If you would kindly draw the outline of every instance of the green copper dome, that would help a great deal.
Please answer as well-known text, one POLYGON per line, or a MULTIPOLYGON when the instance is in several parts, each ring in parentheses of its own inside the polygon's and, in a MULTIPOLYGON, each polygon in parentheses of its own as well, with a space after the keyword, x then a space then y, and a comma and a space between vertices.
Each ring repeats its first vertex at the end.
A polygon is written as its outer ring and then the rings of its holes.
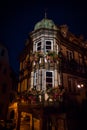
POLYGON ((37 30, 42 28, 51 29, 58 30, 57 26, 56 26, 52 20, 45 18, 40 21, 41 22, 36 23, 35 28, 34 26, 34 30, 37 30))

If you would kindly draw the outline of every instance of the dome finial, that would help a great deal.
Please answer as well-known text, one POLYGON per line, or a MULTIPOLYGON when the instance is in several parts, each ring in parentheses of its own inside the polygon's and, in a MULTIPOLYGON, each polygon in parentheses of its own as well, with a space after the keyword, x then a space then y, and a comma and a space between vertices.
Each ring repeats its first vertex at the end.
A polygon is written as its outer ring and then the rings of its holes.
POLYGON ((47 9, 45 9, 45 20, 47 17, 47 9))

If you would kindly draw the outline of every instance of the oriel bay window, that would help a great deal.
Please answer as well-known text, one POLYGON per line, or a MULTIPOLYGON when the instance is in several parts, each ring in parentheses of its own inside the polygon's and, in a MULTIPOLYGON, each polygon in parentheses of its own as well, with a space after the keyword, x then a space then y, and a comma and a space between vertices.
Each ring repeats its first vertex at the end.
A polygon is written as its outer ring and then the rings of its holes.
POLYGON ((35 52, 41 51, 46 52, 53 51, 53 40, 44 40, 46 41, 41 42, 43 41, 36 42, 34 43, 33 48, 33 52, 37 51, 35 52))

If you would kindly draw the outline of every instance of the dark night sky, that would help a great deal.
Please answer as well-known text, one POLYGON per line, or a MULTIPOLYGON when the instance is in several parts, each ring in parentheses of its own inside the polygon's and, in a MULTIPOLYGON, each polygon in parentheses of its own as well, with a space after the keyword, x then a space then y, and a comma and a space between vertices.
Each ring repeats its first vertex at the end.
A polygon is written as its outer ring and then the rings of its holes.
POLYGON ((87 39, 87 11, 86 2, 83 1, 85 0, 80 1, 74 0, 52 0, 54 1, 48 0, 44 0, 44 2, 41 0, 42 1, 34 0, 21 0, 21 2, 14 0, 2 0, 3 2, 0 1, 0 41, 4 43, 8 49, 9 55, 10 63, 15 72, 18 72, 19 70, 19 66, 18 57, 20 53, 24 47, 25 41, 28 37, 28 33, 29 33, 34 30, 33 29, 36 23, 44 18, 44 10, 47 9, 47 16, 48 18, 53 20, 55 24, 59 25, 66 24, 68 25, 70 31, 75 34, 78 35, 84 35, 85 39, 87 39))

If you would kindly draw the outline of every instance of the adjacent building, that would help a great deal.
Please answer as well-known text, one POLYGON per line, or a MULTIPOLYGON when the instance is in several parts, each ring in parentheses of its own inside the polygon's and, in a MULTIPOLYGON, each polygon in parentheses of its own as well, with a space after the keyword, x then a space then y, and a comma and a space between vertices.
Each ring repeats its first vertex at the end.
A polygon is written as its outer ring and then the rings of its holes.
POLYGON ((17 80, 16 75, 12 69, 10 65, 8 51, 6 47, 2 44, 0 42, 0 120, 5 120, 7 119, 8 109, 9 105, 15 97, 15 92, 17 92, 17 80))

